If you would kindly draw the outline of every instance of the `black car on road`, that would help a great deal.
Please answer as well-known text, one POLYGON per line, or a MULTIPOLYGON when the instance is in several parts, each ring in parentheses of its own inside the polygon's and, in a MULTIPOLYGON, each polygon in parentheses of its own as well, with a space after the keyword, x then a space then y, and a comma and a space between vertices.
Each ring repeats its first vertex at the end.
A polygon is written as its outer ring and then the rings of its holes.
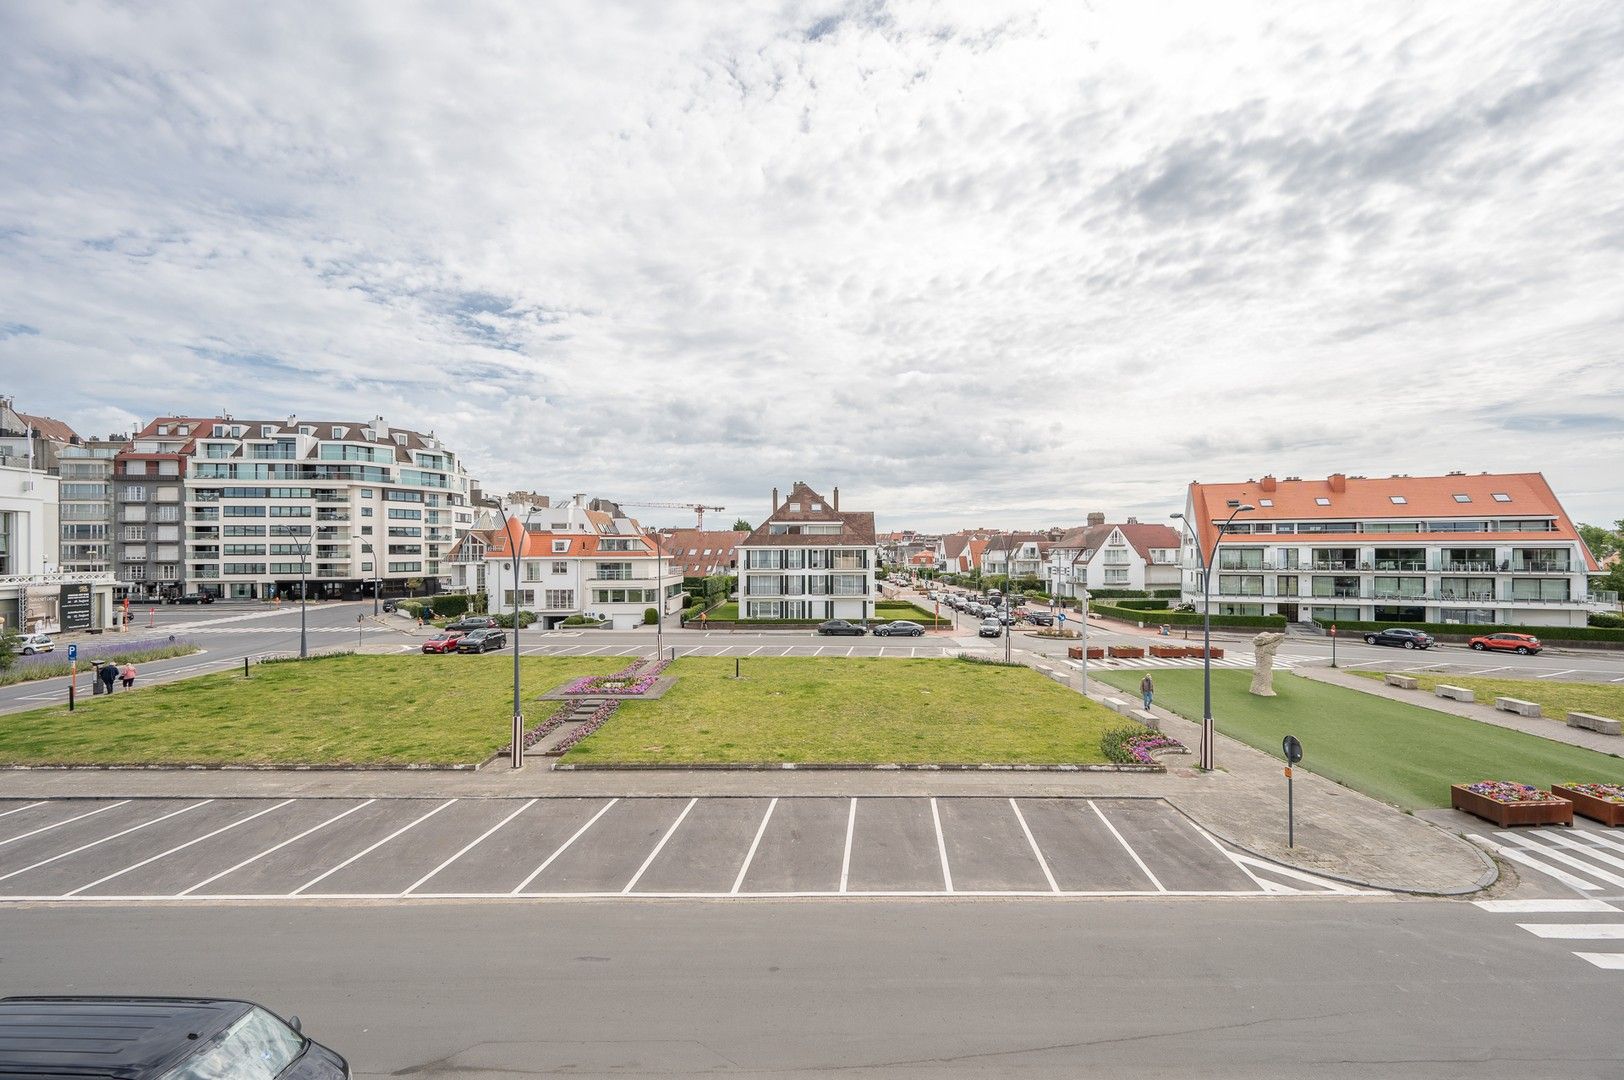
POLYGON ((1434 644, 1434 639, 1424 632, 1407 628, 1389 628, 1364 635, 1365 644, 1379 645, 1426 650, 1434 644))
POLYGON ((925 628, 920 624, 907 620, 897 620, 877 625, 873 630, 874 636, 922 636, 925 628))
POLYGON ((1024 617, 1026 621, 1032 625, 1043 627, 1052 627, 1055 623, 1055 616, 1046 612, 1028 612, 1024 617))
POLYGON ((445 630, 468 631, 483 629, 494 629, 498 625, 496 619, 491 616, 466 616, 446 625, 445 630))
POLYGON ((505 633, 499 629, 477 629, 468 633, 457 641, 456 648, 457 653, 481 653, 502 648, 505 644, 505 633))
POLYGON ((345 1058, 303 1035, 297 1018, 286 1021, 263 1007, 246 1001, 187 997, 45 996, 0 998, 0 1077, 111 1078, 118 1080, 204 1080, 223 1076, 238 1080, 349 1080, 351 1072, 345 1058))
POLYGON ((819 635, 846 635, 861 636, 867 632, 864 626, 844 620, 835 619, 820 623, 816 630, 819 635))

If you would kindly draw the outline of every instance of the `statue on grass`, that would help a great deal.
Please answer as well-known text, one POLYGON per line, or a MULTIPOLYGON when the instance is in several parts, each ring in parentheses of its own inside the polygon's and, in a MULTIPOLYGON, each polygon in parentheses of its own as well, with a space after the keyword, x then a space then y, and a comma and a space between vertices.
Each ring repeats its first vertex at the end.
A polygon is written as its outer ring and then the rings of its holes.
POLYGON ((1259 696, 1277 696, 1272 686, 1273 659, 1285 637, 1283 633, 1264 631, 1253 638, 1254 654, 1254 667, 1250 690, 1251 694, 1259 696))

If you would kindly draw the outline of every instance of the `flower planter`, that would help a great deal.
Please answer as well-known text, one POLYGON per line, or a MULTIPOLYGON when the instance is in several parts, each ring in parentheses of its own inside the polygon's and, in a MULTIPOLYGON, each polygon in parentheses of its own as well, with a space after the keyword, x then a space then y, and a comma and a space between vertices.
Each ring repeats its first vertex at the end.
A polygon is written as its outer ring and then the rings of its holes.
POLYGON ((1182 658, 1188 654, 1183 647, 1154 645, 1148 648, 1150 656, 1157 658, 1170 659, 1182 658))
POLYGON ((1097 660, 1104 659, 1105 653, 1104 647, 1095 646, 1093 647, 1088 647, 1086 651, 1087 658, 1097 660))
POLYGON ((1451 806, 1504 827, 1551 824, 1572 826, 1574 804, 1567 799, 1541 793, 1544 798, 1511 801, 1496 798, 1471 790, 1472 785, 1451 785, 1451 806))
POLYGON ((1068 659, 1079 660, 1084 658, 1084 649, 1080 646, 1068 647, 1067 652, 1068 659))
POLYGON ((1108 654, 1111 658, 1132 659, 1139 659, 1145 656, 1145 648, 1134 646, 1109 646, 1108 654))
POLYGON ((1572 802, 1574 812, 1610 827, 1624 826, 1624 786, 1605 784, 1573 786, 1552 785, 1552 794, 1572 802))

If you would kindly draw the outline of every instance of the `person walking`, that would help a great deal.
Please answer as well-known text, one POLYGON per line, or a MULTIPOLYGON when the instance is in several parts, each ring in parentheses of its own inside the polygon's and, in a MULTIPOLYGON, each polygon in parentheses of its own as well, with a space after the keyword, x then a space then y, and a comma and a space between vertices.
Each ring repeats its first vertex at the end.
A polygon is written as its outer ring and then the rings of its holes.
POLYGON ((133 664, 126 662, 120 672, 120 678, 122 685, 125 689, 129 689, 133 688, 137 674, 137 672, 133 664))
POLYGON ((104 693, 110 694, 114 692, 114 684, 118 677, 118 667, 109 660, 99 668, 98 674, 105 688, 104 693))
POLYGON ((1154 682, 1151 675, 1147 673, 1141 680, 1140 687, 1144 709, 1148 711, 1151 708, 1154 694, 1154 682))

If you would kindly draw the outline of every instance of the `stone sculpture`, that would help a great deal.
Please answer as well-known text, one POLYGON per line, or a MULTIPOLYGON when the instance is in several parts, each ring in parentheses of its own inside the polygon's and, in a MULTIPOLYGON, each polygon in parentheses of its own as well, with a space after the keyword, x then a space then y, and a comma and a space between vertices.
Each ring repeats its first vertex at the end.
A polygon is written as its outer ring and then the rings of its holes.
POLYGON ((1254 695, 1270 697, 1277 696, 1272 686, 1273 659, 1285 637, 1283 633, 1260 632, 1253 640, 1254 652, 1254 670, 1249 692, 1254 695))

